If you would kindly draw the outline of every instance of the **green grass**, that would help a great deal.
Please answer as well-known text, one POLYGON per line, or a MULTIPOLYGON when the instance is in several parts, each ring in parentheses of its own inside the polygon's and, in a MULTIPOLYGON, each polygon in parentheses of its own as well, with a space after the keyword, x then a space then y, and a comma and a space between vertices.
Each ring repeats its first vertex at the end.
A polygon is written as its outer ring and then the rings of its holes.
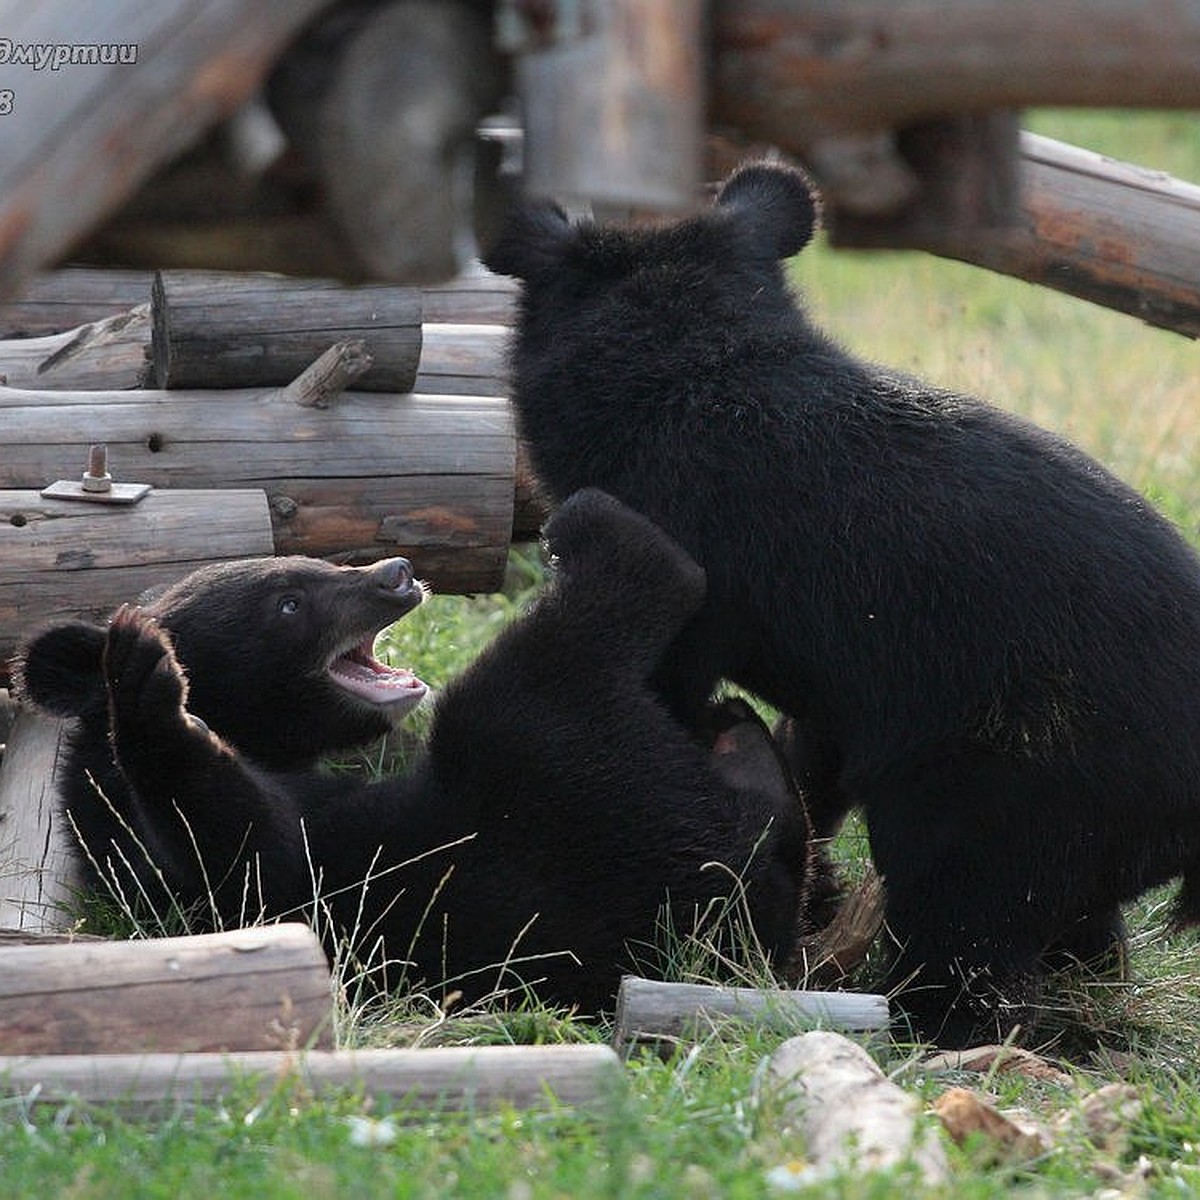
MULTIPOLYGON (((751 1029, 727 1028, 667 1061, 646 1055, 630 1062, 625 1092, 600 1114, 516 1113, 464 1118, 399 1111, 393 1144, 368 1149, 352 1145, 347 1117, 389 1114, 356 1095, 321 1103, 283 1092, 263 1106, 238 1098, 194 1116, 134 1125, 110 1110, 0 1103, 0 1189, 5 1197, 304 1197, 486 1196, 518 1200, 558 1197, 766 1197, 768 1170, 803 1157, 803 1146, 779 1127, 771 1103, 757 1094, 761 1063, 779 1039, 751 1029)), ((820 245, 797 260, 794 274, 817 318, 857 351, 958 389, 978 393, 1072 437, 1162 504, 1196 541, 1200 541, 1200 401, 1195 389, 1197 347, 1183 339, 1075 300, 919 255, 835 254, 820 245)), ((1061 979, 1049 997, 1057 1040, 1047 1052, 1068 1056, 1075 1081, 1068 1087, 1001 1073, 989 1077, 925 1072, 910 1046, 873 1042, 876 1059, 912 1092, 930 1103, 949 1085, 969 1086, 1054 1125, 1054 1148, 1028 1162, 995 1163, 973 1148, 951 1150, 954 1198, 1095 1195, 1146 1158, 1150 1173, 1143 1194, 1180 1197, 1200 1192, 1200 949, 1195 935, 1167 934, 1165 890, 1131 908, 1132 982, 1120 985, 1061 979), (1109 1146, 1096 1145, 1080 1128, 1079 1096, 1118 1078, 1132 1083, 1144 1105, 1109 1146)), ((389 651, 437 687, 447 682, 523 606, 541 574, 535 550, 516 556, 512 584, 501 598, 436 597, 393 630, 389 651)), ((535 1008, 512 1014, 482 1011, 445 1018, 412 1001, 354 1017, 344 1036, 350 1042, 375 1045, 601 1040, 606 1029, 535 1008)), ((1041 113, 1032 122, 1039 131, 1200 181, 1200 124, 1192 117, 1041 113)), ((902 1178, 835 1180, 805 1194, 855 1198, 919 1192, 902 1178)), ((865 854, 861 830, 852 826, 838 848, 854 865, 865 854)), ((368 769, 389 769, 395 756, 387 749, 372 756, 368 769)))

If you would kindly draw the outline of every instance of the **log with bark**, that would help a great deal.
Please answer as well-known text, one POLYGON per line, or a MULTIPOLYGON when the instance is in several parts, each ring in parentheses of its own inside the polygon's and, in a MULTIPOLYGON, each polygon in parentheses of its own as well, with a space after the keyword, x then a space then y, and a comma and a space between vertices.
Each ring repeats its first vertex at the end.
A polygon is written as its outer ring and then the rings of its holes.
POLYGON ((57 1055, 167 1052, 292 1051, 333 1046, 332 988, 326 957, 317 937, 306 925, 282 924, 199 936, 0 947, 0 1043, 10 1055, 57 1055))

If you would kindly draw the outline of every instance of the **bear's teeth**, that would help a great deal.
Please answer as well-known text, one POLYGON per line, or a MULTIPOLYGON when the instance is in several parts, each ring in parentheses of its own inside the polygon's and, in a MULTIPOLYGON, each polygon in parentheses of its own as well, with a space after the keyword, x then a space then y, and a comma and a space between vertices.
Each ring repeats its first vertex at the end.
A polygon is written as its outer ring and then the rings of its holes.
POLYGON ((371 652, 372 646, 369 639, 340 656, 331 663, 329 669, 330 678, 346 691, 373 704, 388 705, 401 710, 397 715, 401 715, 416 704, 424 695, 427 689, 425 684, 410 671, 391 667, 377 660, 371 652))

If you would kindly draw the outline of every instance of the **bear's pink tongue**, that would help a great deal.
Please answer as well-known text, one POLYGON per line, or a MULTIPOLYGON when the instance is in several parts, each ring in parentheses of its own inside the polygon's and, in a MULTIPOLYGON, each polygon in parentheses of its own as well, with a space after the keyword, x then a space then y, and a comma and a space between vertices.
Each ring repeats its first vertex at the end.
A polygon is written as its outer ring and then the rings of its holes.
POLYGON ((427 692, 427 686, 410 671, 388 666, 375 658, 372 651, 372 639, 368 638, 333 661, 330 666, 329 673, 334 682, 353 695, 372 704, 396 709, 393 715, 398 719, 417 704, 427 692))

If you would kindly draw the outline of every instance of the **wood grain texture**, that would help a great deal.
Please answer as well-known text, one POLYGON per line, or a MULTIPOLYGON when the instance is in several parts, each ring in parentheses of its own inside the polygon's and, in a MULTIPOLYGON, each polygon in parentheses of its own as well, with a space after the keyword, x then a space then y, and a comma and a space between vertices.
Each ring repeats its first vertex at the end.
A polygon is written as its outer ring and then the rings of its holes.
POLYGON ((0 948, 0 1043, 8 1054, 71 1054, 147 1052, 226 1052, 240 1050, 282 1050, 333 1046, 332 988, 326 958, 316 935, 304 924, 282 924, 198 936, 122 941, 100 941, 0 948))
POLYGON ((70 849, 73 839, 60 807, 55 780, 65 749, 67 722, 19 707, 0 764, 0 927, 34 933, 61 930, 69 925, 68 906, 82 879, 70 849))
POLYGON ((619 986, 612 1042, 619 1049, 626 1049, 641 1041, 666 1041, 695 1037, 721 1020, 736 1019, 775 1028, 795 1027, 796 1023, 824 1022, 842 1029, 865 1031, 886 1028, 890 1020, 887 998, 878 995, 844 992, 794 991, 672 983, 626 975, 619 986))
POLYGON ((422 342, 421 295, 416 289, 384 286, 347 287, 327 280, 301 280, 262 274, 159 272, 152 287, 151 383, 158 388, 185 389, 199 388, 218 389, 286 385, 335 342, 361 338, 373 362, 357 380, 357 390, 403 393, 413 390, 422 342))
POLYGON ((0 388, 0 418, 7 442, 0 468, 0 487, 37 489, 57 478, 74 476, 81 448, 98 441, 107 442, 113 478, 163 488, 263 489, 269 497, 277 552, 366 561, 399 554, 412 558, 419 573, 441 591, 494 591, 501 579, 513 524, 516 442, 511 413, 503 398, 351 392, 329 409, 301 408, 273 390, 69 392, 38 392, 0 388))

